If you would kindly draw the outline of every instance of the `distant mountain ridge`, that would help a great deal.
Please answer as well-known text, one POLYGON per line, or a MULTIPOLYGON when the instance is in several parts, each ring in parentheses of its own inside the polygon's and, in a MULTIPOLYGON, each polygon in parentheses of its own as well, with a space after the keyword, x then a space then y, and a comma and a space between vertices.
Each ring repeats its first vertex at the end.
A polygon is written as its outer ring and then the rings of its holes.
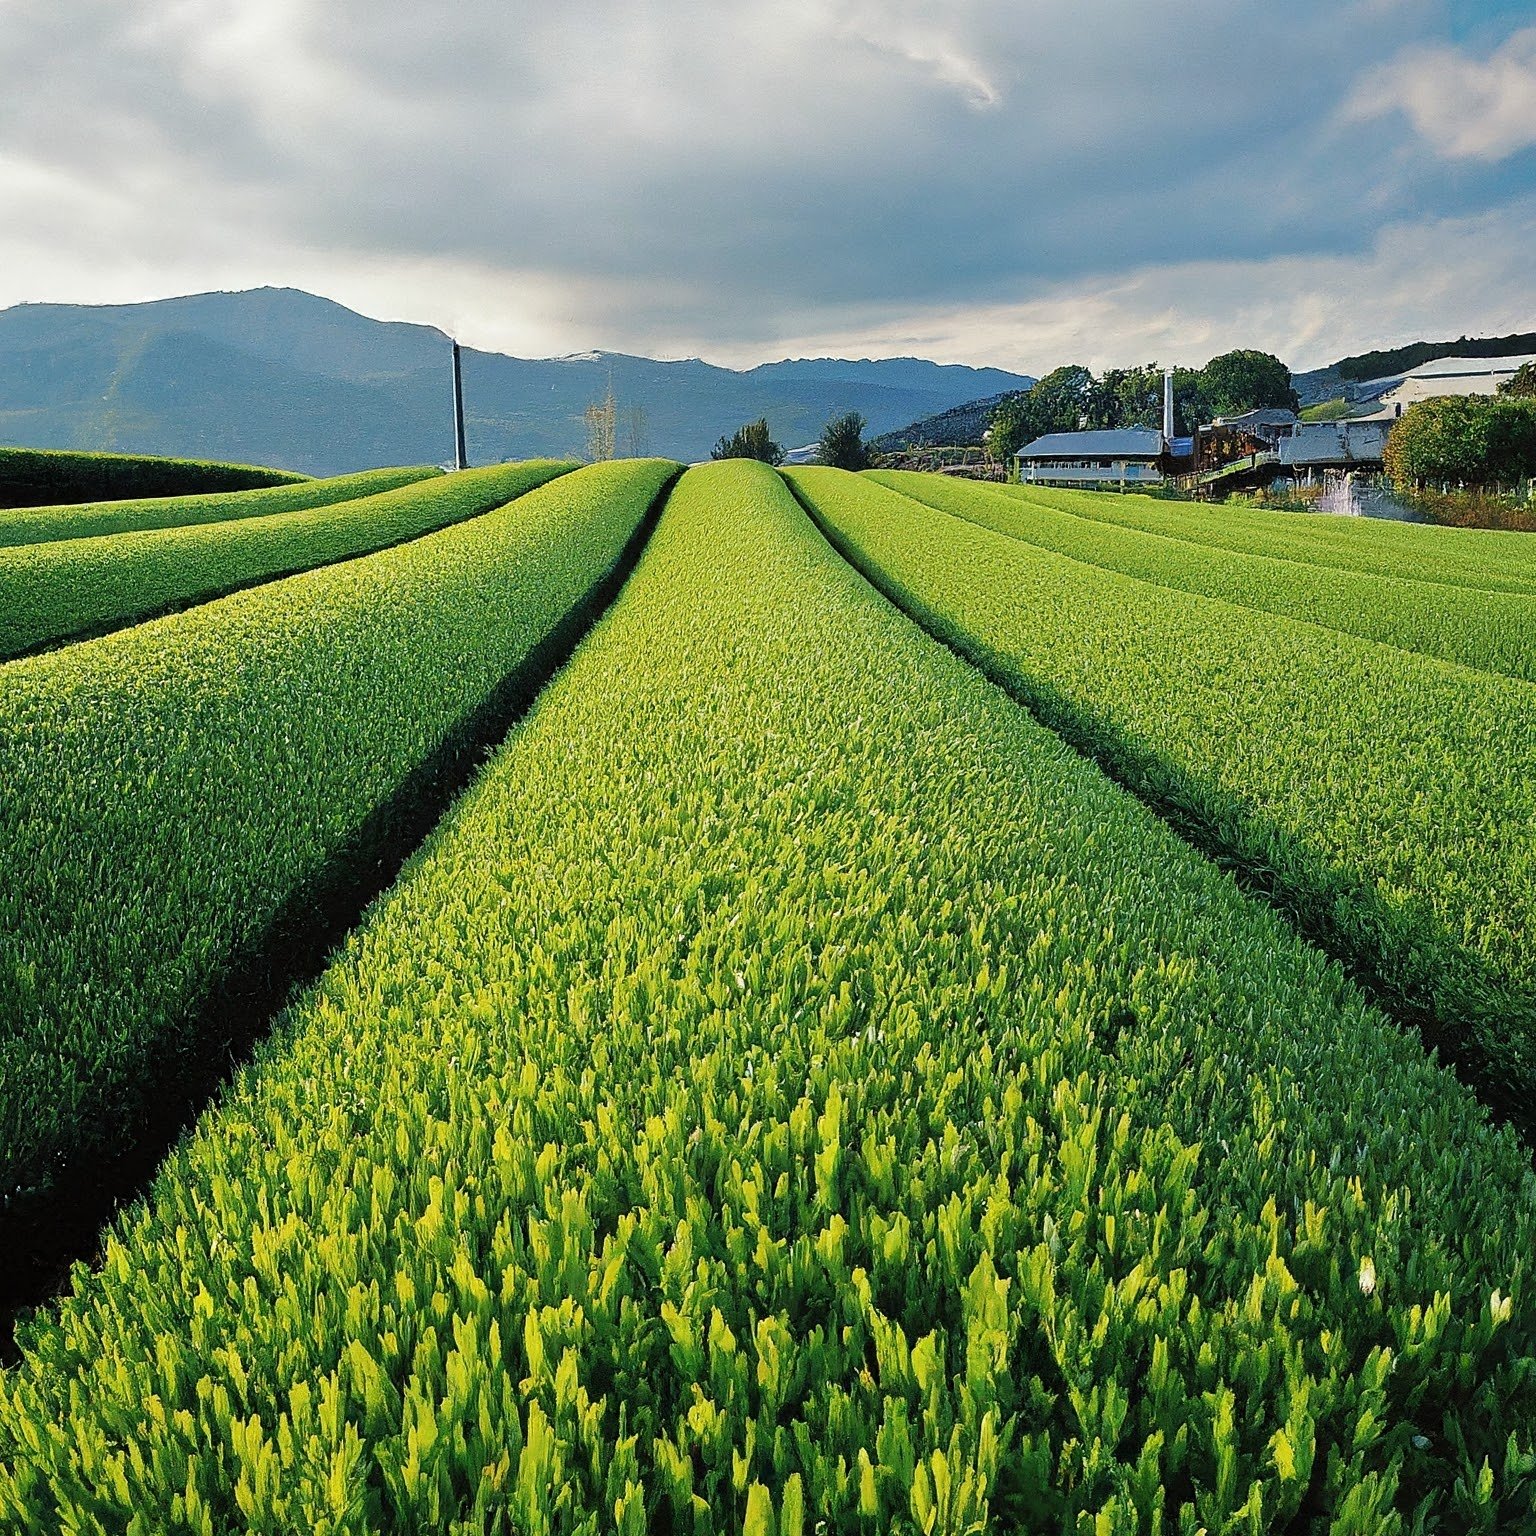
MULTIPOLYGON (((372 320, 328 299, 292 289, 267 288, 114 306, 27 304, 0 311, 0 443, 226 459, 324 475, 392 464, 442 461, 452 455, 448 338, 431 326, 372 320)), ((524 359, 466 348, 463 353, 468 444, 471 461, 580 454, 585 444, 584 410, 611 385, 620 408, 619 445, 687 460, 703 458, 720 435, 764 415, 776 440, 813 441, 830 415, 855 409, 865 416, 871 436, 967 401, 1028 387, 1032 380, 1002 370, 938 364, 919 359, 794 359, 736 371, 696 360, 665 362, 615 353, 583 352, 561 359, 524 359), (627 407, 644 411, 643 440, 631 443, 627 407)))

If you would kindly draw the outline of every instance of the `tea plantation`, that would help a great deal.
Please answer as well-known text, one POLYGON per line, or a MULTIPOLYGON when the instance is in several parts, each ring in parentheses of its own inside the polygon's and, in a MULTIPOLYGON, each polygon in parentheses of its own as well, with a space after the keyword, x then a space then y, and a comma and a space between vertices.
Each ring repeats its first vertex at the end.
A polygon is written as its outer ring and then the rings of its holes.
POLYGON ((319 482, 211 495, 185 520, 141 503, 5 513, 56 530, 7 550, 36 575, 0 584, 0 632, 49 651, 0 664, 0 1249, 15 1339, 0 1361, 0 1530, 59 1533, 740 1533, 1420 1536, 1536 1530, 1536 545, 1485 535, 831 470, 637 460, 421 473, 332 500, 319 482))

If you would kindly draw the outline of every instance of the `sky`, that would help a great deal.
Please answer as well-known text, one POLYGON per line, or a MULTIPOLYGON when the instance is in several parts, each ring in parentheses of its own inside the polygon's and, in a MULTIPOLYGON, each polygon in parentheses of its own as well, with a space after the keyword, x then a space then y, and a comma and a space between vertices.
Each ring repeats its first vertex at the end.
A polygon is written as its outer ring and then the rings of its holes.
POLYGON ((304 287, 374 316, 435 324, 480 347, 539 357, 595 348, 742 366, 783 356, 916 356, 1042 372, 1059 364, 1199 363, 1233 345, 1264 347, 1301 370, 1379 344, 1536 329, 1536 21, 1533 0, 1188 0, 1178 8, 1136 0, 455 0, 0 0, 0 306, 23 301, 110 303, 268 284, 304 287))

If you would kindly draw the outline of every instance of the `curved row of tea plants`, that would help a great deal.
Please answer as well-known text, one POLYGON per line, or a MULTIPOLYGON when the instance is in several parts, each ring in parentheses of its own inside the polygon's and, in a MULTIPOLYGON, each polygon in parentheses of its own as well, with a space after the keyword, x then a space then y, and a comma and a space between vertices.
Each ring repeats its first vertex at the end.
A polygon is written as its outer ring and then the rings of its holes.
POLYGON ((1536 691, 1528 684, 1099 569, 938 512, 915 515, 910 501, 887 488, 836 470, 795 470, 790 479, 866 572, 926 625, 1001 681, 1048 723, 1240 870, 1460 1059, 1498 1105, 1536 1130, 1536 756, 1536 691))
POLYGON ((1536 592, 1536 542, 1523 533, 1431 527, 1381 519, 1281 512, 1223 504, 1213 505, 1175 502, 1137 494, 1119 495, 1025 485, 1002 487, 1011 496, 1095 520, 1116 523, 1209 546, 1344 569, 1492 591, 1536 592))
POLYGON ((368 922, 110 1239, 103 1267, 28 1332, 22 1365, 0 1382, 0 1515, 32 1530, 617 1533, 1301 1532, 1342 1536, 1524 1528, 1533 1504, 1535 1179, 1514 1140, 1277 920, 960 661, 921 635, 834 556, 767 469, 739 461, 688 472, 620 600, 368 922))
POLYGON ((875 471, 868 477, 925 505, 1078 560, 1155 583, 1290 617, 1480 669, 1536 681, 1536 593, 1495 592, 1367 573, 1204 546, 1108 521, 1088 519, 984 485, 931 474, 875 471))
POLYGON ((250 590, 213 604, 0 669, 0 1196, 57 1177, 61 1161, 121 1145, 177 1054, 218 1048, 221 980, 274 945, 270 934, 315 922, 316 893, 337 871, 363 879, 397 821, 408 817, 447 748, 613 566, 676 465, 636 460, 564 476, 507 507, 395 549, 250 590))
POLYGON ((0 660, 131 624, 261 582, 384 549, 488 511, 575 467, 569 462, 534 460, 438 477, 344 503, 217 523, 0 549, 0 660))
POLYGON ((0 447, 0 508, 41 506, 90 501, 209 493, 303 482, 307 476, 268 468, 211 461, 87 451, 0 447))
POLYGON ((0 548, 95 536, 226 521, 246 517, 262 516, 349 501, 426 479, 441 473, 434 467, 376 469, 343 476, 252 489, 118 501, 104 501, 0 511, 0 548))

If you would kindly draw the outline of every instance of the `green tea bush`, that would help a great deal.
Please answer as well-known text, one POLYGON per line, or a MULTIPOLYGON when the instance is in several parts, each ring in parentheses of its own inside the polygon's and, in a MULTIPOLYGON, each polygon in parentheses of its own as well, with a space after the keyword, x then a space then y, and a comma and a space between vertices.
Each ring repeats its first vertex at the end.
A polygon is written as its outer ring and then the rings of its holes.
POLYGON ((535 460, 422 480, 358 499, 249 518, 0 549, 0 660, 127 625, 258 583, 382 549, 482 513, 574 467, 570 462, 535 460))
POLYGON ((1107 571, 912 503, 866 477, 810 468, 786 473, 871 579, 1055 727, 1264 892, 1446 1049, 1501 1109, 1536 1131, 1536 802, 1536 693, 1529 684, 1107 571))
POLYGON ((1199 544, 1329 567, 1493 591, 1536 593, 1536 542, 1522 534, 1487 530, 1455 530, 1369 518, 1301 514, 1223 504, 1172 503, 1140 494, 1120 495, 1013 485, 1005 493, 1029 503, 1049 506, 1084 518, 1125 525, 1199 544))
MULTIPOLYGON (((613 566, 676 465, 652 459, 563 476, 505 507, 389 551, 275 582, 184 613, 0 669, 0 1197, 56 1182, 67 1165, 115 1151, 131 1137, 179 1056, 219 1052, 227 1024, 220 986, 231 972, 266 958, 277 926, 283 946, 313 921, 312 894, 341 862, 365 872, 390 837, 389 810, 613 566)), ((505 495, 524 471, 509 467, 500 481, 505 495)), ((472 483, 468 473, 430 485, 472 483)))
POLYGON ((879 472, 870 478, 938 510, 1070 557, 1158 584, 1301 620, 1481 669, 1536 681, 1536 593, 1492 592, 1413 578, 1411 564, 1394 578, 1303 561, 1228 550, 1080 516, 1008 493, 932 475, 879 472))
POLYGON ((967 666, 914 630, 831 552, 765 468, 731 463, 688 472, 621 598, 335 963, 109 1238, 103 1264, 26 1332, 22 1364, 0 1380, 0 1517, 32 1532, 621 1533, 1295 1532, 1349 1536, 1528 1529, 1533 1518, 1535 1178, 1515 1140, 1283 925, 967 666))
POLYGON ((440 473, 434 466, 373 470, 350 475, 253 489, 160 497, 126 501, 101 501, 77 505, 59 505, 0 512, 0 547, 263 516, 356 499, 432 477, 440 473))
POLYGON ((308 477, 272 469, 224 463, 138 455, 0 447, 0 508, 46 506, 77 502, 209 493, 297 483, 308 477))

